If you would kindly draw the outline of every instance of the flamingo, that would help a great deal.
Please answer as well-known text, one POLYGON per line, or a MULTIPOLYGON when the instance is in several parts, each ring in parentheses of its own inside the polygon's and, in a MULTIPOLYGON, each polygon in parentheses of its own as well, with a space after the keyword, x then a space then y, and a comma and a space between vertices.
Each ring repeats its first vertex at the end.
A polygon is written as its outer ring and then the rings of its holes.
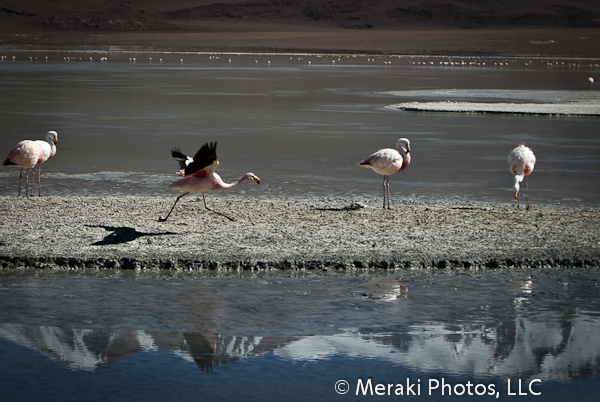
POLYGON ((22 169, 26 168, 26 197, 28 192, 28 171, 32 168, 32 187, 30 196, 34 197, 33 191, 35 171, 34 171, 35 165, 38 165, 38 195, 41 196, 41 164, 56 154, 56 144, 58 141, 57 133, 54 131, 49 131, 44 140, 25 140, 21 141, 14 146, 3 163, 4 166, 15 166, 21 168, 19 184, 19 190, 18 195, 20 196, 22 177, 22 169))
POLYGON ((377 173, 383 175, 383 208, 386 209, 386 197, 387 199, 387 209, 390 209, 389 176, 399 172, 407 168, 411 161, 410 148, 410 141, 405 138, 400 138, 397 142, 396 146, 397 150, 389 148, 385 148, 379 150, 360 162, 358 165, 373 169, 377 173))
POLYGON ((519 196, 520 184, 525 178, 525 183, 527 198, 527 205, 526 210, 531 210, 531 206, 529 202, 527 180, 526 176, 528 176, 534 169, 536 158, 531 148, 525 146, 525 144, 520 144, 509 153, 508 158, 508 162, 511 173, 515 175, 514 190, 514 196, 518 201, 518 208, 520 208, 520 201, 519 196))
POLYGON ((234 182, 229 184, 224 182, 218 174, 213 171, 220 165, 216 155, 216 142, 203 145, 193 158, 185 155, 177 148, 172 148, 172 156, 180 162, 181 171, 177 174, 185 177, 173 183, 168 188, 186 191, 182 195, 178 196, 170 211, 165 218, 159 217, 160 222, 166 221, 180 199, 191 192, 202 194, 205 208, 232 221, 234 220, 226 215, 210 208, 206 203, 205 192, 216 189, 225 190, 229 190, 234 188, 244 181, 254 181, 260 185, 260 179, 252 173, 247 173, 234 182))
POLYGON ((594 79, 593 77, 589 77, 588 79, 589 85, 590 83, 590 88, 593 88, 594 79))

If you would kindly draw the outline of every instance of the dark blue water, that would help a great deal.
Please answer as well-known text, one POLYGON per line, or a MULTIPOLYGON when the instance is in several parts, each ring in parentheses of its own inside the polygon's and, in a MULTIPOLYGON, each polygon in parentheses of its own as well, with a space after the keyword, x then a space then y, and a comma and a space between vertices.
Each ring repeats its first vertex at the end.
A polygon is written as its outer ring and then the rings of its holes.
POLYGON ((380 272, 328 273, 188 274, 163 271, 144 273, 109 271, 44 272, 32 270, 4 271, 0 280, 0 392, 7 401, 55 400, 177 401, 208 400, 302 401, 399 399, 443 401, 496 400, 595 401, 600 384, 600 300, 598 296, 599 270, 553 271, 443 272, 380 272))
MULTIPOLYGON (((20 53, 16 61, 0 61, 0 115, 4 124, 1 147, 6 155, 14 144, 23 138, 42 138, 49 129, 59 132, 58 154, 43 165, 43 185, 53 195, 172 194, 165 187, 174 180, 177 166, 168 153, 173 146, 180 146, 185 153, 194 154, 205 141, 218 141, 219 173, 229 182, 249 171, 261 177, 264 186, 242 189, 251 197, 336 196, 351 198, 379 197, 381 177, 355 164, 379 148, 393 147, 400 136, 412 140, 412 166, 390 180, 393 197, 427 197, 512 203, 512 178, 505 159, 512 148, 524 141, 537 154, 537 165, 528 183, 533 203, 578 206, 598 206, 599 141, 596 134, 598 121, 596 117, 572 117, 420 113, 389 110, 387 105, 410 100, 455 100, 524 102, 535 92, 542 101, 553 101, 557 94, 590 93, 586 78, 594 72, 584 67, 556 66, 548 69, 547 60, 517 60, 502 69, 489 60, 485 66, 440 66, 438 60, 426 67, 413 65, 414 58, 395 58, 390 66, 384 58, 253 55, 180 55, 108 54, 109 62, 99 63, 100 54, 65 54, 55 52, 44 62, 44 54, 20 53), (398 97, 393 91, 420 91, 418 95, 398 97), (84 61, 63 62, 66 56, 76 56, 84 61)), ((0 195, 16 194, 18 170, 4 169, 0 175, 0 195)))

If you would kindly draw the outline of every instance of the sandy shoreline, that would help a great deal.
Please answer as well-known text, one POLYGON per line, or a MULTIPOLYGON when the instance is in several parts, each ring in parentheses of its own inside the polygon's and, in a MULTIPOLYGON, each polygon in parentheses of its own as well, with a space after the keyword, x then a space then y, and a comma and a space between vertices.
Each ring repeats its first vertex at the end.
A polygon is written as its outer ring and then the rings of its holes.
POLYGON ((553 90, 533 91, 518 91, 496 90, 492 91, 438 90, 429 91, 417 90, 415 91, 391 91, 387 93, 403 98, 409 97, 416 98, 437 98, 431 101, 405 102, 390 105, 386 108, 393 110, 428 112, 470 113, 515 114, 565 116, 600 116, 600 96, 594 91, 557 91, 553 90), (454 101, 460 97, 474 98, 477 101, 454 101), (495 98, 499 100, 495 102, 485 101, 490 98, 495 98))
POLYGON ((445 102, 413 102, 401 103, 388 106, 388 108, 406 111, 437 112, 468 113, 520 114, 543 115, 568 116, 600 116, 600 102, 578 103, 562 103, 552 104, 530 103, 523 104, 519 103, 491 103, 457 102, 447 101, 445 102))
POLYGON ((430 202, 396 199, 396 211, 382 211, 379 200, 360 202, 360 207, 344 199, 260 200, 233 197, 211 198, 212 207, 235 217, 234 223, 204 210, 202 202, 194 197, 184 198, 167 223, 157 221, 172 205, 173 197, 48 197, 37 198, 0 197, 0 208, 6 218, 0 224, 0 267, 182 269, 287 269, 448 268, 600 267, 600 244, 597 233, 600 222, 600 210, 537 207, 532 211, 517 210, 514 206, 478 203, 430 202))

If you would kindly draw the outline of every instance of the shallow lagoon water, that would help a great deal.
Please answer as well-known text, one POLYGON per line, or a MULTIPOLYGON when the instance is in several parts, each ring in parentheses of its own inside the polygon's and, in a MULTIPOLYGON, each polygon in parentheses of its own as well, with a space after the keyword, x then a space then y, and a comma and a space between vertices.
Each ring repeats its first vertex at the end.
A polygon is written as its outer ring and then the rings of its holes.
POLYGON ((2 271, 0 282, 0 335, 2 395, 11 400, 172 400, 350 400, 377 399, 383 396, 356 394, 359 379, 363 384, 393 384, 393 390, 413 384, 413 400, 534 400, 541 398, 550 401, 593 401, 599 385, 600 343, 596 342, 600 325, 599 272, 594 270, 556 271, 540 270, 463 272, 376 271, 311 273, 307 272, 210 273, 142 272, 109 270, 57 272, 35 270, 2 271), (343 396, 336 393, 335 383, 346 380, 350 391, 343 396), (449 388, 441 396, 441 384, 451 384, 449 388), (468 394, 468 383, 480 396, 468 394), (440 388, 429 390, 437 381, 440 388))
MULTIPOLYGON (((487 102, 502 101, 523 102, 540 95, 543 101, 554 101, 589 91, 587 77, 594 72, 560 65, 549 69, 545 60, 516 60, 507 67, 494 66, 493 60, 484 65, 449 67, 432 60, 426 67, 412 64, 416 58, 394 58, 389 65, 385 58, 300 55, 178 55, 108 54, 109 61, 101 64, 97 53, 71 55, 51 52, 47 63, 42 54, 22 53, 16 61, 1 61, 0 108, 4 125, 2 140, 5 154, 22 138, 42 138, 47 130, 57 130, 60 138, 57 156, 43 165, 43 186, 46 194, 112 194, 174 194, 165 187, 175 179, 176 165, 168 152, 176 145, 192 156, 205 141, 219 141, 220 175, 229 182, 250 170, 262 178, 262 187, 237 189, 254 197, 334 196, 351 197, 380 197, 381 177, 355 163, 381 147, 393 147, 400 136, 412 141, 412 162, 410 168, 392 178, 393 197, 436 197, 511 203, 512 178, 505 159, 511 149, 523 141, 533 148, 539 160, 529 181, 532 198, 543 205, 597 206, 598 190, 596 178, 600 170, 597 117, 482 115, 407 112, 385 109, 389 105, 403 101, 440 100, 487 102), (64 62, 66 56, 95 60, 64 62), (137 63, 129 62, 127 57, 137 57, 137 63)), ((18 169, 4 169, 0 175, 1 195, 16 193, 18 169)))
MULTIPOLYGON (((5 399, 14 401, 61 400, 193 401, 200 400, 304 400, 423 399, 435 401, 500 400, 596 401, 600 365, 598 271, 414 272, 410 271, 329 273, 292 272, 243 274, 155 272, 2 270, 0 274, 0 391, 5 399), (356 396, 358 380, 378 385, 420 385, 420 395, 356 396), (499 392, 491 395, 456 395, 469 383, 499 392), (451 384, 453 394, 427 391, 430 380, 451 384), (348 381, 348 393, 340 396, 335 389, 346 390, 340 380, 348 381)), ((4 151, 23 138, 41 138, 50 128, 59 132, 58 155, 43 165, 43 192, 58 195, 172 194, 165 187, 177 177, 169 151, 174 145, 191 154, 205 141, 219 141, 220 174, 229 181, 249 170, 262 177, 261 187, 249 186, 236 190, 252 197, 380 197, 380 177, 354 163, 380 147, 393 146, 400 135, 412 139, 413 162, 408 170, 392 178, 392 196, 511 202, 511 179, 505 156, 517 143, 526 142, 539 157, 529 183, 533 203, 598 207, 598 160, 597 118, 495 115, 433 114, 392 111, 385 106, 405 100, 527 101, 535 90, 561 94, 586 90, 588 70, 511 62, 511 68, 415 66, 407 59, 394 59, 391 65, 378 58, 325 58, 315 56, 233 55, 231 65, 224 55, 169 55, 162 64, 138 58, 135 64, 122 55, 109 55, 109 62, 67 62, 59 54, 49 53, 49 61, 28 62, 29 53, 15 62, 0 62, 4 151)), ((15 194, 19 171, 6 169, 0 173, 0 194, 15 194)))

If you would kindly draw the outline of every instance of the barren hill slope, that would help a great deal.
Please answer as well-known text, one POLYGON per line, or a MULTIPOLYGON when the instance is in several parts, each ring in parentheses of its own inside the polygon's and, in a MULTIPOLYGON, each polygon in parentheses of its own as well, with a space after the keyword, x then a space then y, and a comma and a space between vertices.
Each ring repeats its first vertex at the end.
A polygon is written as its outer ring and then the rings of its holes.
POLYGON ((57 0, 50 2, 43 0, 6 0, 0 2, 0 21, 5 29, 24 27, 31 29, 50 30, 135 31, 186 29, 209 29, 217 23, 221 30, 241 22, 246 24, 283 23, 294 26, 303 25, 310 27, 359 29, 398 29, 419 27, 460 28, 488 28, 533 26, 540 27, 600 27, 600 2, 588 0, 534 0, 530 1, 508 0, 491 2, 479 0, 290 0, 283 1, 269 0, 175 0, 57 0))

